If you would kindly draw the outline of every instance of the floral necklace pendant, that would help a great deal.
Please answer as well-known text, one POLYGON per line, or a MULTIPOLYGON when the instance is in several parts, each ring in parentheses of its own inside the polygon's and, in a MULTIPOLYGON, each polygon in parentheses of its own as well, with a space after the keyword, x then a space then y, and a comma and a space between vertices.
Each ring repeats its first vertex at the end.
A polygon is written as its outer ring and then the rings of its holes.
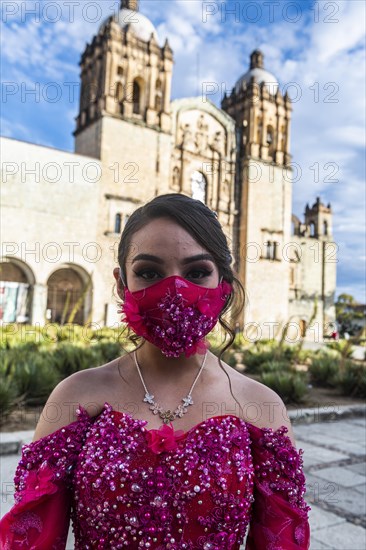
POLYGON ((173 414, 169 409, 167 411, 159 413, 160 418, 163 420, 164 424, 167 424, 174 420, 175 416, 174 412, 173 414))
POLYGON ((177 417, 182 417, 187 411, 187 406, 194 404, 193 400, 190 394, 186 397, 182 399, 183 403, 179 405, 175 411, 173 412, 169 409, 165 411, 159 404, 154 402, 154 396, 146 392, 145 395, 144 402, 147 402, 151 404, 150 409, 156 415, 157 413, 166 425, 171 422, 177 417))

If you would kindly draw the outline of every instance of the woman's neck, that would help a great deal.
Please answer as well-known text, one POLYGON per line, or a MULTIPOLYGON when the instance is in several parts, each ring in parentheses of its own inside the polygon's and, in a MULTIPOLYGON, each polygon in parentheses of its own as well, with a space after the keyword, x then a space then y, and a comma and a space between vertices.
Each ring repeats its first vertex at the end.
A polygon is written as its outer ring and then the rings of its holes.
POLYGON ((196 354, 189 357, 182 355, 177 358, 170 358, 166 357, 162 354, 161 350, 146 340, 141 347, 136 352, 137 360, 145 382, 147 385, 147 379, 156 382, 167 383, 176 381, 178 383, 188 378, 193 381, 200 369, 205 356, 202 354, 196 354))

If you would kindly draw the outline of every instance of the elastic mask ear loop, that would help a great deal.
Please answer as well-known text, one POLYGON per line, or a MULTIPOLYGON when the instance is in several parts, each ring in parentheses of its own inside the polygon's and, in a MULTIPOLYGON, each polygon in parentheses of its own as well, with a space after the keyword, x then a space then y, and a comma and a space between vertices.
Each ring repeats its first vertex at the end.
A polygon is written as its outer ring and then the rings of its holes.
POLYGON ((223 277, 222 275, 219 281, 219 283, 220 285, 223 280, 223 277))

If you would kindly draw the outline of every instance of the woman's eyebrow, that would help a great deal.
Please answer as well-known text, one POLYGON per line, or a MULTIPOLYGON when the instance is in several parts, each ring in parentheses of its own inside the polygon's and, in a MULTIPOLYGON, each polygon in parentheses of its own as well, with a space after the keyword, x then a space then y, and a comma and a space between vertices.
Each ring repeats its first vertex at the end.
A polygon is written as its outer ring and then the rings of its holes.
MULTIPOLYGON (((183 259, 181 263, 184 265, 197 261, 208 260, 214 263, 214 258, 209 254, 196 254, 198 255, 191 256, 183 259)), ((136 256, 132 261, 132 264, 138 261, 145 260, 154 262, 160 264, 164 264, 164 260, 154 255, 142 253, 136 256)))
POLYGON ((184 265, 195 261, 204 260, 208 260, 212 262, 214 262, 214 259, 211 254, 205 253, 207 254, 200 254, 185 258, 186 259, 183 259, 181 263, 184 265))
POLYGON ((164 262, 162 259, 154 255, 141 253, 142 254, 138 254, 132 261, 132 264, 140 260, 145 260, 152 261, 159 264, 163 264, 164 262))

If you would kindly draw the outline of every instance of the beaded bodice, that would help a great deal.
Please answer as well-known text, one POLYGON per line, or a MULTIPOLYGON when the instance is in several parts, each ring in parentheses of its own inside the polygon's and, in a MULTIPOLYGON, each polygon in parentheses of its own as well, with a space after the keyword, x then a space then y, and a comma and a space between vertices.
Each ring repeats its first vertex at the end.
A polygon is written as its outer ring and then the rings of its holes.
POLYGON ((309 529, 307 519, 308 507, 303 499, 304 487, 301 452, 293 447, 283 427, 275 431, 268 428, 260 429, 233 415, 224 415, 211 418, 176 436, 171 434, 157 442, 160 431, 145 429, 146 421, 133 419, 131 415, 115 411, 106 403, 97 418, 90 418, 85 410, 79 407, 79 420, 23 448, 23 454, 15 476, 16 504, 6 524, 7 515, 1 522, 14 536, 0 548, 65 548, 67 527, 59 528, 51 546, 30 546, 30 535, 37 535, 47 528, 47 512, 44 507, 37 510, 34 503, 38 500, 38 507, 48 499, 48 513, 59 509, 58 517, 69 517, 64 508, 69 507, 75 535, 75 550, 107 549, 204 550, 238 550, 251 521, 247 549, 308 549, 309 529), (260 538, 268 542, 267 546, 257 545, 260 538), (293 546, 283 546, 286 536, 293 546), (283 502, 286 506, 286 512, 281 514, 283 502))

